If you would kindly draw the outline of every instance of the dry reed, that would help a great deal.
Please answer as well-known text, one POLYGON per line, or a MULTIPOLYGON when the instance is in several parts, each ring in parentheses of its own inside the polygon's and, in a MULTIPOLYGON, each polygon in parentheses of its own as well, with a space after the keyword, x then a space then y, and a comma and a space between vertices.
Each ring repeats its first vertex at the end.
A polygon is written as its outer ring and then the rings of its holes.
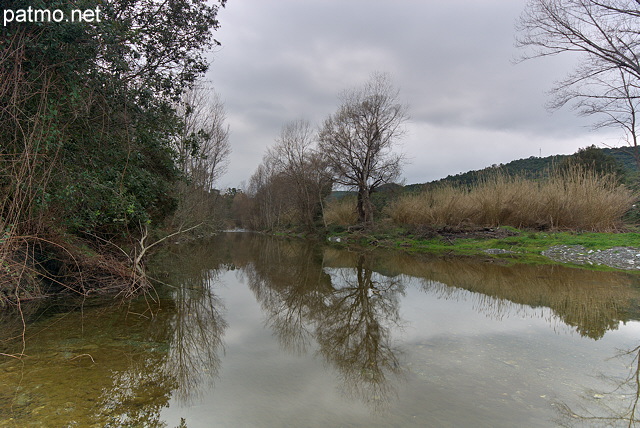
POLYGON ((355 224, 358 218, 356 210, 356 198, 349 196, 332 200, 325 205, 324 212, 324 217, 327 224, 332 225, 347 226, 355 224))
POLYGON ((619 184, 613 176, 607 175, 603 176, 576 166, 566 171, 552 174, 548 178, 538 181, 499 174, 484 179, 467 189, 446 185, 415 194, 403 196, 388 209, 389 214, 396 224, 449 226, 472 225, 488 227, 499 226, 606 231, 617 230, 621 225, 621 218, 638 198, 629 189, 619 184))

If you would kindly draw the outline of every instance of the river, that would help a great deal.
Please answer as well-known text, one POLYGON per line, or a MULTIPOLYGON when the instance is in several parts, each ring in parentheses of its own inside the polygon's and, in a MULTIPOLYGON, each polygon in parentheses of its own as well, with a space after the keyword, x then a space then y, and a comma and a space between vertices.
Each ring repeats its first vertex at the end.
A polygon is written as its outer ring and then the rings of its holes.
POLYGON ((156 284, 154 291, 127 302, 109 299, 71 299, 34 302, 0 313, 0 426, 103 427, 474 427, 635 426, 640 388, 640 276, 621 272, 596 272, 560 266, 535 266, 488 259, 422 256, 386 251, 352 252, 305 242, 247 233, 224 233, 208 241, 174 246, 157 255, 149 265, 156 284))

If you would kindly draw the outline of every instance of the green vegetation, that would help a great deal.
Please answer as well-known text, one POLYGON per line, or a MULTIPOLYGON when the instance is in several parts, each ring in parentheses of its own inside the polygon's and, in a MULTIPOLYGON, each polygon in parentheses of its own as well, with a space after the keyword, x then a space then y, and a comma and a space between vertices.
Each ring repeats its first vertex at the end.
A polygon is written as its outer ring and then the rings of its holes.
MULTIPOLYGON (((470 256, 480 256, 529 263, 555 263, 545 257, 541 256, 541 252, 557 245, 580 245, 590 250, 604 250, 615 247, 640 247, 640 235, 634 232, 618 233, 560 231, 558 232, 521 230, 509 227, 474 229, 456 229, 452 228, 432 229, 416 229, 397 227, 382 226, 374 230, 349 233, 343 230, 332 233, 331 241, 337 246, 375 247, 396 249, 412 253, 425 253, 470 256), (507 250, 508 253, 490 254, 485 250, 507 250)), ((585 266, 593 269, 606 270, 611 269, 603 266, 585 266)))
MULTIPOLYGON (((532 156, 528 158, 515 160, 504 164, 496 164, 480 170, 474 170, 449 176, 429 183, 406 185, 405 190, 418 190, 425 186, 435 186, 445 184, 450 184, 458 186, 465 186, 472 185, 490 175, 499 173, 511 176, 519 176, 524 178, 537 179, 547 176, 549 172, 566 162, 568 159, 578 157, 584 159, 582 153, 597 158, 591 160, 601 160, 615 170, 621 172, 628 184, 632 184, 637 181, 636 177, 639 171, 635 158, 639 148, 624 147, 616 148, 597 148, 591 146, 579 150, 575 155, 556 155, 544 157, 536 157, 532 156)), ((596 167, 601 171, 600 162, 596 167)), ((593 164, 591 161, 586 163, 593 164)))
MULTIPOLYGON (((206 70, 205 51, 217 42, 212 38, 218 7, 188 0, 157 2, 153 0, 137 0, 124 2, 100 2, 101 20, 93 22, 12 22, 0 28, 0 148, 0 260, 5 268, 0 275, 0 301, 6 293, 17 297, 24 292, 31 278, 54 288, 70 288, 85 295, 90 289, 128 283, 134 290, 143 285, 140 253, 145 253, 145 238, 159 231, 180 203, 176 193, 177 186, 186 176, 176 149, 182 140, 201 134, 197 129, 187 136, 185 118, 176 112, 183 96, 206 70), (86 246, 93 248, 90 256, 79 249, 86 246)), ((15 10, 25 7, 56 9, 96 9, 96 0, 64 1, 37 1, 7 0, 2 7, 15 10)), ((199 146, 195 143, 191 152, 198 154, 199 146)))
MULTIPOLYGON (((622 182, 620 165, 614 159, 593 146, 580 150, 574 155, 566 157, 552 170, 537 175, 537 179, 503 173, 500 169, 494 169, 472 184, 462 185, 443 183, 419 186, 401 186, 393 183, 381 186, 372 198, 379 220, 374 224, 359 224, 356 207, 357 200, 355 192, 333 192, 324 202, 324 227, 317 229, 317 233, 340 245, 350 245, 401 249, 405 251, 498 257, 521 261, 551 263, 539 253, 557 245, 581 245, 594 251, 620 246, 640 247, 640 237, 637 233, 639 212, 636 204, 639 195, 622 182), (484 250, 504 250, 510 253, 497 251, 492 255, 484 250)), ((301 232, 293 225, 283 228, 272 228, 279 233, 301 232)))
MULTIPOLYGON (((390 197, 391 192, 380 199, 390 201, 383 210, 389 217, 371 228, 352 228, 348 214, 353 212, 353 201, 347 196, 328 203, 325 213, 328 217, 330 240, 339 244, 400 249, 404 251, 494 257, 533 263, 553 263, 539 253, 557 245, 581 245, 590 250, 603 250, 618 246, 640 247, 640 237, 637 233, 637 195, 621 183, 616 162, 600 153, 594 148, 587 148, 564 160, 555 170, 536 179, 510 175, 497 171, 485 175, 473 184, 458 186, 448 183, 418 188, 408 186, 399 196, 390 197)), ((595 269, 609 269, 598 265, 595 269)))

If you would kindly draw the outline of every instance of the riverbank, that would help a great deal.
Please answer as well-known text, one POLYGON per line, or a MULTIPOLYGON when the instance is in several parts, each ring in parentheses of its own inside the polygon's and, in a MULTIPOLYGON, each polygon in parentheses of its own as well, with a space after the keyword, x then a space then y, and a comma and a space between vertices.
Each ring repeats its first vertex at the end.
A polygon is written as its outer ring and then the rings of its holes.
MULTIPOLYGON (((333 229, 327 235, 305 234, 290 231, 272 232, 271 234, 285 236, 328 241, 330 245, 359 251, 375 248, 393 249, 409 253, 482 257, 490 261, 504 263, 553 264, 567 264, 593 270, 621 270, 640 273, 640 234, 634 232, 614 233, 529 231, 506 227, 484 228, 415 228, 411 230, 382 224, 373 229, 333 229)), ((40 263, 31 262, 25 263, 24 258, 5 258, 4 272, 0 272, 0 308, 12 302, 28 300, 66 292, 85 296, 90 294, 117 293, 134 294, 139 287, 134 271, 126 266, 126 261, 118 258, 114 255, 102 255, 76 242, 76 245, 41 247, 42 254, 48 254, 48 258, 40 263)))
POLYGON ((148 286, 143 270, 138 270, 125 250, 115 244, 108 245, 75 236, 49 228, 41 230, 38 235, 6 235, 0 241, 0 308, 20 302, 65 294, 86 297, 92 295, 113 295, 132 296, 148 286))
POLYGON ((511 227, 479 228, 458 228, 446 227, 441 229, 431 228, 422 230, 388 229, 331 232, 327 239, 333 246, 366 248, 377 247, 395 249, 413 253, 426 253, 471 256, 480 256, 507 261, 526 263, 559 264, 569 264, 596 270, 611 270, 640 271, 640 234, 632 232, 609 233, 560 231, 556 232, 519 230, 511 227))

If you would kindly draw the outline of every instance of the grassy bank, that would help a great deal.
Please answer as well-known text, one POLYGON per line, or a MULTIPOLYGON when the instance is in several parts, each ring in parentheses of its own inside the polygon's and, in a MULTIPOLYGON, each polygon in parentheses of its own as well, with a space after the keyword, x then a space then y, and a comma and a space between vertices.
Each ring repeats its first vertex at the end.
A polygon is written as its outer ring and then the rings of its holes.
POLYGON ((640 247, 640 234, 630 232, 638 230, 638 194, 623 184, 612 174, 598 174, 594 170, 576 165, 560 168, 536 179, 497 173, 488 175, 468 186, 439 185, 425 187, 419 191, 402 193, 378 211, 379 217, 375 225, 355 226, 355 199, 347 197, 331 201, 325 208, 325 221, 329 226, 329 239, 339 245, 392 248, 415 252, 499 257, 527 262, 550 263, 549 259, 541 255, 542 251, 560 245, 585 247, 587 251, 606 250, 615 247, 640 247))
MULTIPOLYGON (((615 247, 640 247, 640 233, 571 232, 561 231, 556 232, 519 230, 511 227, 481 228, 448 228, 424 230, 420 232, 397 228, 380 228, 376 230, 352 232, 341 231, 330 234, 329 240, 335 245, 347 247, 369 248, 376 247, 396 249, 408 252, 472 256, 479 256, 528 263, 554 263, 540 254, 543 251, 558 245, 580 245, 592 251, 609 249, 615 247), (509 253, 493 254, 489 253, 485 250, 505 250, 509 253)), ((590 268, 605 268, 596 266, 590 268)))

